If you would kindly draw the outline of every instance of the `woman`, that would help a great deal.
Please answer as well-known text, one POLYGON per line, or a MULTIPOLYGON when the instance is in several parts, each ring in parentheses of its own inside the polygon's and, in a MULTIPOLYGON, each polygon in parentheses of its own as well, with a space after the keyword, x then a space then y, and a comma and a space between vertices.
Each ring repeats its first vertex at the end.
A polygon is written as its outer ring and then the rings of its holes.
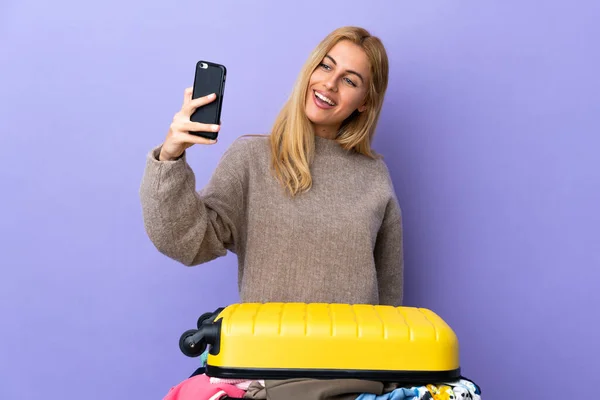
POLYGON ((214 96, 191 100, 191 89, 186 89, 183 107, 175 116, 164 143, 149 154, 140 193, 147 234, 160 252, 188 266, 204 263, 224 255, 229 250, 238 255, 238 283, 241 302, 312 302, 401 305, 403 295, 403 261, 401 212, 386 165, 371 149, 371 143, 380 113, 388 81, 388 59, 382 43, 362 28, 344 27, 331 32, 313 51, 301 72, 292 94, 277 118, 270 135, 237 138, 224 154, 206 187, 196 193, 194 173, 186 162, 185 150, 194 144, 209 145, 216 142, 187 133, 191 131, 217 131, 219 127, 190 122, 189 118, 195 109, 214 101, 214 96))

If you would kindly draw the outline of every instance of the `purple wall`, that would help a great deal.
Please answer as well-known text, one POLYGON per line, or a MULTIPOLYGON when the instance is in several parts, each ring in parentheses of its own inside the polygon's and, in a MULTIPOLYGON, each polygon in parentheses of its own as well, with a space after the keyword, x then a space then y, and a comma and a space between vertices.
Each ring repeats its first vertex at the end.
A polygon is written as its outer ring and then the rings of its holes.
POLYGON ((184 357, 176 346, 179 336, 202 312, 237 301, 234 255, 191 270, 159 255, 143 231, 138 192, 147 150, 162 141, 172 117, 180 106, 183 88, 192 84, 194 64, 200 57, 226 64, 229 72, 220 144, 191 150, 190 159, 202 187, 226 147, 239 135, 267 131, 311 48, 333 28, 348 24, 364 25, 385 40, 391 59, 391 82, 375 147, 387 157, 404 211, 406 235, 406 304, 432 308, 445 318, 460 336, 463 372, 484 387, 484 399, 539 399, 578 398, 598 376, 600 354, 598 344, 600 185, 600 108, 599 3, 591 0, 572 2, 507 2, 455 1, 366 3, 362 1, 309 2, 293 7, 287 2, 141 2, 40 2, 11 0, 0 5, 0 124, 2 156, 0 317, 0 399, 158 399, 194 369, 198 360, 184 357))

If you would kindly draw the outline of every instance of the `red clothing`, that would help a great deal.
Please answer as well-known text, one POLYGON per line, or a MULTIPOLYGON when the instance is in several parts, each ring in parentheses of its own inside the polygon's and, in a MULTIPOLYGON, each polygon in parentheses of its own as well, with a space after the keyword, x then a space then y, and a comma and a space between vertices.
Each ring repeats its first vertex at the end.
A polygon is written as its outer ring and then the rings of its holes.
POLYGON ((210 383, 210 378, 203 374, 194 376, 183 381, 176 386, 172 388, 163 400, 216 400, 221 398, 226 395, 232 397, 242 398, 245 393, 245 391, 233 385, 225 383, 210 383))

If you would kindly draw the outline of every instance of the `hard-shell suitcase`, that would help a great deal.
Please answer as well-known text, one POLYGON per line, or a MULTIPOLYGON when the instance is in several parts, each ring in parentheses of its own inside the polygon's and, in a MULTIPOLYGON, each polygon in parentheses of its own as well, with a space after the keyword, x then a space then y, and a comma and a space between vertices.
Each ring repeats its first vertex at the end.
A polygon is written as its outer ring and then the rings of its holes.
POLYGON ((330 378, 349 378, 401 382, 428 382, 447 381, 460 378, 459 346, 456 334, 445 321, 432 311, 422 308, 373 305, 282 303, 244 303, 231 305, 203 315, 198 320, 198 329, 186 331, 180 338, 180 350, 190 357, 200 356, 209 345, 205 374, 212 377, 253 379, 330 378))

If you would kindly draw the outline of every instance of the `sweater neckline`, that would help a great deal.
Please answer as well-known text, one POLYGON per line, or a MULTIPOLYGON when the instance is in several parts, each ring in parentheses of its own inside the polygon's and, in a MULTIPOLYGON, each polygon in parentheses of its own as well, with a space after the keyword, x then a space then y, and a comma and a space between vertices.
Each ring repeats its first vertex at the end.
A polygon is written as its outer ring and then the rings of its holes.
POLYGON ((325 138, 316 135, 314 136, 315 148, 316 152, 335 152, 346 153, 345 149, 338 143, 336 139, 329 139, 325 138))

